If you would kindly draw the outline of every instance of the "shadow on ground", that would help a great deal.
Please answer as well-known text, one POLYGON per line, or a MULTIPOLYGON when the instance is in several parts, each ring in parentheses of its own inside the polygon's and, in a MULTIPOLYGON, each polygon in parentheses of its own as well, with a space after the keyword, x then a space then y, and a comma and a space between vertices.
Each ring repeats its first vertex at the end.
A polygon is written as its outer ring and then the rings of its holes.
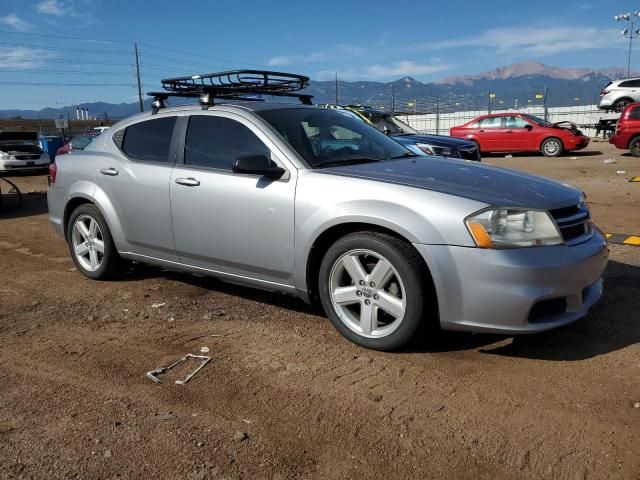
MULTIPOLYGON (((555 361, 577 361, 612 352, 640 342, 640 321, 637 314, 640 309, 640 268, 632 265, 611 261, 604 276, 605 284, 603 297, 585 318, 567 326, 546 332, 513 337, 509 336, 431 331, 399 353, 446 352, 480 349, 480 353, 487 354, 555 361)), ((195 287, 214 290, 248 300, 272 305, 300 313, 317 317, 320 321, 328 321, 320 308, 307 305, 297 298, 226 283, 210 277, 200 277, 188 274, 178 273, 136 264, 125 276, 124 280, 138 280, 151 277, 165 277, 191 285, 195 287)))
POLYGON ((20 202, 20 198, 18 194, 8 192, 8 188, 3 188, 0 198, 0 219, 12 219, 44 214, 48 211, 46 194, 41 192, 33 192, 22 194, 22 202, 20 202))

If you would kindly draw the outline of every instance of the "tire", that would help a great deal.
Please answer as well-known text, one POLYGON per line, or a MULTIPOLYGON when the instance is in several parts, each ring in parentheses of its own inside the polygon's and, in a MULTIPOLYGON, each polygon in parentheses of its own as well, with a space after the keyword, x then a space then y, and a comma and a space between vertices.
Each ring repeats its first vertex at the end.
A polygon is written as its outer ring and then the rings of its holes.
POLYGON ((559 138, 551 137, 546 139, 542 142, 540 152, 546 157, 557 157, 563 153, 564 147, 562 142, 559 138))
POLYGON ((70 255, 77 269, 86 277, 96 280, 104 280, 112 278, 121 272, 124 263, 118 253, 106 222, 99 210, 93 204, 83 204, 74 210, 69 219, 67 226, 67 239, 70 255), (84 230, 80 225, 84 225, 84 230))
POLYGON ((629 146, 629 150, 632 155, 636 157, 640 157, 640 136, 636 137, 635 137, 630 141, 629 146))
POLYGON ((429 282, 423 261, 410 244, 389 235, 370 232, 356 232, 341 238, 328 249, 321 263, 319 274, 319 296, 325 312, 337 330, 349 340, 358 345, 375 350, 388 351, 398 349, 410 341, 420 329, 428 304, 429 282), (373 269, 380 265, 379 272, 373 269), (363 324, 363 319, 371 320, 363 324))
POLYGON ((625 107, 631 103, 633 103, 633 100, 629 98, 621 98, 616 101, 613 105, 613 111, 619 113, 623 111, 625 107))

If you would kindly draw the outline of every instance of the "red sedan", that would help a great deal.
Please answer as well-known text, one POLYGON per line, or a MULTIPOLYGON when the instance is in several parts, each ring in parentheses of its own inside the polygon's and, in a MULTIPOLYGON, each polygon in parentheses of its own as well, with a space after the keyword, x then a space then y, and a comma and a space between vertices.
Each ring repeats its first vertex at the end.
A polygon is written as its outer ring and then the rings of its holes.
POLYGON ((93 133, 89 133, 87 134, 81 134, 75 137, 57 150, 56 155, 61 155, 69 153, 75 150, 82 150, 88 146, 89 144, 97 135, 93 133))
POLYGON ((569 122, 550 123, 540 118, 522 113, 501 113, 481 116, 461 126, 451 128, 450 133, 452 137, 468 139, 477 143, 481 152, 529 152, 538 151, 548 157, 556 157, 567 151, 584 149, 589 143, 590 139, 577 129, 575 125, 569 122))
POLYGON ((640 103, 631 103, 623 111, 617 123, 615 133, 608 141, 615 146, 620 149, 629 149, 631 154, 638 157, 640 156, 640 103))

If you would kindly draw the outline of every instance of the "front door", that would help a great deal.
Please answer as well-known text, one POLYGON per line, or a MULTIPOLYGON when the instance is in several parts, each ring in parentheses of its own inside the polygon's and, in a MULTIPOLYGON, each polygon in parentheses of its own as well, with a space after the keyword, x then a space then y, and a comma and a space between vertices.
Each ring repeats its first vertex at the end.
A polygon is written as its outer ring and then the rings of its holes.
POLYGON ((185 141, 183 163, 176 165, 171 176, 171 208, 176 249, 182 263, 220 272, 237 277, 249 277, 267 282, 288 285, 292 285, 294 245, 294 206, 296 171, 281 160, 283 156, 261 130, 240 116, 219 112, 190 115, 185 141), (281 179, 271 180, 257 175, 237 174, 231 171, 237 158, 245 155, 264 155, 288 171, 281 179))
POLYGON ((516 152, 523 151, 536 151, 540 148, 536 140, 538 135, 534 132, 535 126, 519 116, 514 115, 512 116, 505 116, 505 143, 510 151, 516 152))

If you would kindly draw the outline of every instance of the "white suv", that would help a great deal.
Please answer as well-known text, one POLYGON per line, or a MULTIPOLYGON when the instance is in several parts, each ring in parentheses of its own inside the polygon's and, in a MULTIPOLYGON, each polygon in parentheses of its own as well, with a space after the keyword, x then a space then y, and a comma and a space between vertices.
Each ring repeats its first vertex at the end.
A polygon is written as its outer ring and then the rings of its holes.
POLYGON ((622 112, 627 105, 631 103, 640 101, 640 78, 630 78, 627 79, 612 81, 600 92, 600 100, 597 108, 604 110, 612 110, 618 112, 622 112))

